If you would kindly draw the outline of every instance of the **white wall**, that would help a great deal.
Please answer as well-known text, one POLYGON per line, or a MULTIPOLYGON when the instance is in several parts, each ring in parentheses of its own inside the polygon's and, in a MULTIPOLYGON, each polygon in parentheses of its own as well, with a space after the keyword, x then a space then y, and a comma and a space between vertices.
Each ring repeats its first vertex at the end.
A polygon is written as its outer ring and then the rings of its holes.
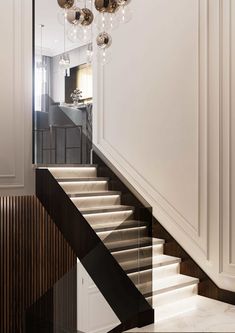
MULTIPOLYGON (((58 102, 64 102, 65 100, 65 80, 64 76, 59 67, 59 56, 56 56, 52 58, 52 80, 51 84, 52 90, 52 96, 53 101, 58 102)), ((80 47, 73 50, 69 52, 71 65, 70 64, 70 68, 72 68, 78 66, 87 62, 86 55, 87 49, 87 45, 80 47)))
POLYGON ((9 0, 7 3, 7 11, 12 15, 6 15, 6 11, 2 10, 0 13, 1 29, 0 33, 1 37, 1 45, 0 60, 1 68, 0 85, 1 89, 0 96, 0 195, 13 195, 30 194, 34 192, 32 161, 32 33, 30 28, 32 24, 32 1, 28 0, 9 0))
POLYGON ((86 333, 101 333, 108 332, 119 325, 120 325, 120 322, 110 306, 105 299, 85 269, 82 265, 78 259, 77 268, 77 330, 86 333))
POLYGON ((133 14, 133 20, 113 33, 112 62, 103 69, 96 63, 95 82, 94 139, 97 146, 149 202, 153 207, 154 215, 216 283, 221 288, 235 291, 235 246, 232 240, 235 235, 235 156, 234 152, 235 138, 235 118, 233 114, 235 103, 232 93, 234 91, 235 71, 233 60, 235 56, 235 0, 145 0, 136 0, 131 3, 133 14))

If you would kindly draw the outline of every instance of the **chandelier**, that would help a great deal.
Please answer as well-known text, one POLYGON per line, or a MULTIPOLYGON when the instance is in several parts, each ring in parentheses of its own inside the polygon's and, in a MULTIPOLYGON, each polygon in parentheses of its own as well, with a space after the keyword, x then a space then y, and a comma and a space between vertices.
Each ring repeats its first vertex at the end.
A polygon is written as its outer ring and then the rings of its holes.
POLYGON ((96 45, 97 43, 99 61, 101 59, 102 64, 106 64, 109 57, 109 52, 108 50, 112 43, 111 31, 118 27, 119 23, 126 23, 130 21, 132 15, 129 6, 128 6, 131 0, 56 0, 61 9, 58 18, 61 23, 68 26, 66 33, 67 37, 71 42, 76 43, 79 41, 89 44, 87 52, 88 57, 88 61, 90 61, 93 54, 92 41, 92 28, 94 22, 97 29, 96 45))

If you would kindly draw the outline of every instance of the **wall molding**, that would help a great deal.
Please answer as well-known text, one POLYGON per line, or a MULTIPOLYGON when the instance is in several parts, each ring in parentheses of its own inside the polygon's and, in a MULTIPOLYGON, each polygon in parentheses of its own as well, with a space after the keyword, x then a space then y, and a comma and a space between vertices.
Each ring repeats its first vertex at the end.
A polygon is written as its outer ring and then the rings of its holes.
POLYGON ((105 112, 109 113, 105 105, 105 79, 106 73, 104 68, 96 64, 95 73, 99 78, 95 83, 95 95, 94 134, 95 144, 101 152, 148 202, 153 208, 153 214, 191 256, 220 288, 228 290, 235 291, 235 265, 232 253, 234 246, 230 236, 232 228, 231 209, 232 198, 231 194, 231 147, 232 142, 230 122, 228 117, 231 117, 231 93, 232 89, 231 74, 231 34, 232 30, 231 21, 231 0, 218 0, 212 2, 208 0, 196 0, 198 4, 198 144, 198 157, 196 161, 198 165, 198 223, 196 227, 181 214, 151 183, 112 143, 106 136, 105 127, 105 112), (219 97, 218 98, 220 88, 220 111, 218 107, 219 97), (219 49, 219 43, 223 48, 223 53, 219 49), (217 146, 220 139, 220 153, 217 146), (225 153, 222 157, 222 147, 225 153), (228 167, 230 171, 230 175, 228 176, 228 167))
MULTIPOLYGON (((14 192, 18 194, 33 193, 32 179, 33 173, 31 167, 31 149, 30 149, 32 138, 32 123, 30 123, 32 118, 31 101, 32 101, 31 90, 32 80, 31 82, 32 67, 29 62, 32 61, 32 41, 31 36, 32 32, 29 27, 32 23, 32 5, 25 0, 21 1, 14 0, 10 0, 10 7, 12 7, 12 13, 11 20, 7 23, 10 25, 9 32, 10 36, 9 39, 12 45, 5 51, 12 53, 8 60, 8 66, 12 72, 9 76, 5 91, 2 93, 9 95, 8 116, 6 119, 6 126, 9 130, 5 138, 6 144, 6 149, 3 153, 3 161, 6 154, 10 155, 9 161, 5 168, 7 168, 8 172, 0 174, 0 195, 7 195, 14 192), (27 172, 27 178, 24 177, 27 172)), ((2 122, 4 122, 4 113, 2 116, 2 122)))
POLYGON ((99 85, 95 87, 100 93, 96 92, 97 106, 97 112, 95 122, 97 123, 98 129, 95 135, 96 140, 95 143, 98 148, 102 149, 115 159, 116 163, 121 162, 120 165, 125 166, 125 172, 129 171, 129 175, 134 181, 135 185, 147 194, 147 198, 151 197, 152 206, 159 208, 153 212, 158 219, 159 215, 159 210, 161 210, 165 220, 167 214, 167 219, 173 220, 180 230, 188 235, 198 248, 202 255, 209 260, 208 235, 208 214, 207 210, 208 184, 208 163, 207 159, 208 141, 208 61, 209 17, 209 0, 196 0, 198 4, 197 8, 198 40, 197 38, 198 58, 197 70, 198 72, 198 126, 197 130, 198 134, 197 172, 197 183, 198 190, 197 215, 194 219, 198 222, 196 228, 160 191, 151 184, 149 180, 138 172, 137 168, 128 161, 112 144, 105 136, 104 123, 106 109, 104 101, 105 97, 104 81, 105 73, 104 67, 98 67, 99 85))
POLYGON ((220 160, 220 166, 221 170, 220 174, 221 180, 221 188, 222 194, 220 197, 220 207, 221 211, 220 220, 220 241, 222 245, 221 248, 221 260, 220 271, 222 275, 231 274, 235 276, 235 262, 233 262, 233 254, 234 252, 232 239, 233 229, 232 222, 233 218, 232 214, 233 198, 233 186, 232 182, 234 175, 233 176, 232 155, 233 148, 232 135, 233 126, 232 119, 232 109, 233 105, 232 96, 233 82, 232 78, 233 60, 233 34, 232 23, 235 18, 235 11, 232 6, 232 0, 226 0, 228 1, 221 0, 220 6, 221 12, 220 22, 221 22, 220 30, 221 43, 221 55, 220 86, 221 96, 220 119, 220 145, 221 149, 220 160))

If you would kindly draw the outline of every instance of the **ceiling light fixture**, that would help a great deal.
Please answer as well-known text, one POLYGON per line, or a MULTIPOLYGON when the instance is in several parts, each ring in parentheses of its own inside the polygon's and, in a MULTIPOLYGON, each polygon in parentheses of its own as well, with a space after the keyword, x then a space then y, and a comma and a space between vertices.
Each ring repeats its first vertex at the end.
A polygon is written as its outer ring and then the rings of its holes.
MULTIPOLYGON (((70 41, 76 43, 79 41, 90 43, 92 42, 92 29, 91 27, 93 22, 95 23, 98 31, 98 35, 96 39, 96 43, 100 54, 97 56, 102 58, 107 56, 107 50, 112 44, 112 38, 109 32, 113 30, 121 23, 125 23, 129 22, 132 16, 129 5, 132 0, 84 0, 83 2, 80 0, 57 0, 58 4, 63 12, 58 14, 61 22, 61 16, 64 20, 64 24, 68 22, 70 26, 67 31, 67 36, 70 41), (93 12, 95 8, 96 14, 93 12)), ((107 59, 102 59, 103 64, 107 64, 107 59)))
MULTIPOLYGON (((60 54, 59 65, 59 66, 64 75, 65 76, 69 77, 70 75, 70 58, 69 53, 66 52, 66 24, 67 16, 68 15, 64 16, 64 52, 61 56, 60 54)), ((71 0, 66 1, 70 3, 73 1, 71 0)), ((58 0, 58 4, 60 2, 61 4, 61 1, 58 0)))

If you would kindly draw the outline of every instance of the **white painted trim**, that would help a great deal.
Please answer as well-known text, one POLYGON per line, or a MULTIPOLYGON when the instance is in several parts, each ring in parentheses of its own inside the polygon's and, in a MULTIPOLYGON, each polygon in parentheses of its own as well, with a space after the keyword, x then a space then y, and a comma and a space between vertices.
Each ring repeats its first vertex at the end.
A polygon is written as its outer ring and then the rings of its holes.
MULTIPOLYGON (((9 142, 8 152, 12 155, 12 163, 10 166, 11 171, 9 173, 0 175, 0 195, 27 194, 32 194, 34 191, 33 184, 32 155, 32 105, 32 28, 32 3, 27 0, 18 1, 16 0, 10 0, 13 7, 13 14, 9 24, 12 24, 12 36, 11 41, 13 45, 12 57, 9 60, 9 65, 12 69, 11 86, 12 84, 12 104, 9 110, 11 113, 12 138, 11 136, 12 148, 9 142)), ((2 121, 4 121, 4 114, 2 114, 2 121)), ((4 94, 4 87, 2 92, 4 94)))
POLYGON ((104 69, 96 64, 95 78, 94 123, 94 143, 101 152, 127 180, 149 203, 153 208, 153 214, 189 254, 220 288, 235 291, 235 263, 231 262, 231 249, 233 245, 230 238, 231 230, 231 216, 229 217, 229 199, 231 204, 231 164, 231 130, 228 115, 229 110, 228 103, 231 92, 231 68, 228 68, 231 60, 231 46, 228 42, 229 19, 231 0, 197 0, 199 5, 199 56, 198 97, 199 101, 198 134, 198 209, 199 222, 198 228, 193 228, 171 203, 159 193, 158 189, 154 188, 145 176, 139 173, 136 167, 129 162, 105 137, 104 122, 105 103, 104 104, 105 94, 104 69), (223 100, 221 103, 219 96, 220 88, 222 92, 223 100), (230 177, 227 171, 230 164, 230 177), (224 121, 226 119, 226 126, 222 128, 224 121), (221 54, 219 47, 224 46, 221 54))

